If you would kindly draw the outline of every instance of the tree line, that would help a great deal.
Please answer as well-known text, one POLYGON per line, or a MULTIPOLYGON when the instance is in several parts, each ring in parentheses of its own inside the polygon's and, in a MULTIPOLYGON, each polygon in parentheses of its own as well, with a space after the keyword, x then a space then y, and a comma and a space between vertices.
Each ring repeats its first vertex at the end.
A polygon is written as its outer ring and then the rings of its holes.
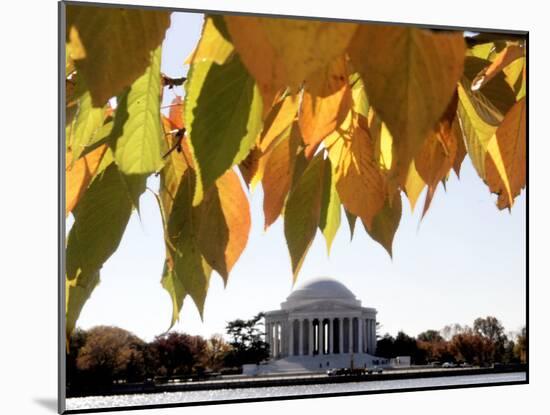
MULTIPOLYGON (((110 326, 98 326, 87 330, 77 329, 72 333, 67 352, 67 382, 68 394, 89 393, 110 387, 115 383, 165 382, 174 379, 187 379, 191 377, 206 377, 214 373, 225 374, 240 373, 244 364, 257 364, 269 358, 269 346, 264 340, 263 312, 247 320, 239 319, 228 322, 226 328, 227 342, 221 334, 215 334, 208 338, 174 331, 160 335, 148 342, 121 328, 110 326)), ((420 365, 438 362, 468 363, 474 365, 484 366, 496 363, 526 363, 526 329, 522 329, 520 334, 512 338, 506 335, 500 321, 494 317, 489 316, 474 320, 473 326, 449 325, 440 330, 426 330, 414 338, 401 331, 394 337, 389 334, 378 336, 376 356, 387 358, 410 355, 412 364, 420 365)))
POLYGON ((439 362, 466 363, 474 365, 485 366, 497 363, 509 364, 526 362, 527 343, 525 326, 518 335, 506 335, 504 328, 500 321, 491 315, 484 318, 478 318, 473 322, 473 326, 455 324, 446 326, 440 330, 426 330, 414 338, 401 331, 394 337, 387 333, 378 338, 376 355, 381 357, 390 358, 398 356, 410 356, 412 364, 421 365, 439 362))
POLYGON ((243 364, 258 363, 269 357, 269 346, 263 340, 263 314, 260 313, 248 320, 238 319, 227 323, 226 331, 231 340, 227 342, 221 334, 215 334, 208 338, 174 331, 157 336, 152 341, 147 342, 130 332, 121 328, 110 326, 97 326, 87 330, 77 328, 71 335, 66 357, 67 390, 68 394, 91 392, 107 388, 116 383, 164 382, 177 378, 204 377, 214 373, 228 374, 239 373, 243 364))

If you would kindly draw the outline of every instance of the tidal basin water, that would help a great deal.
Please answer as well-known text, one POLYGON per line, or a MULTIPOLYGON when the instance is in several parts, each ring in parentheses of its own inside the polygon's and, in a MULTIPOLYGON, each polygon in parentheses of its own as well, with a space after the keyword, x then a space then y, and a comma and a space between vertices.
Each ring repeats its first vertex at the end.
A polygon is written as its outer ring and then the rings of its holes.
POLYGON ((216 401, 223 401, 241 399, 250 399, 268 397, 277 397, 303 395, 374 391, 415 388, 465 385, 495 383, 521 382, 526 380, 526 372, 514 372, 514 373, 471 375, 413 379, 358 382, 327 384, 247 388, 158 393, 109 396, 98 396, 66 399, 66 410, 135 406, 216 401))

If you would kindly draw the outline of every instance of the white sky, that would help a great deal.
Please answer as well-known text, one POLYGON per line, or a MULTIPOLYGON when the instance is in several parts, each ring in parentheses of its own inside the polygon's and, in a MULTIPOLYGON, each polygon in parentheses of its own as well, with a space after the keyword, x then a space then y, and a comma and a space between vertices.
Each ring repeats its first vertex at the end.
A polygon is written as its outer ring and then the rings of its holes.
MULTIPOLYGON (((305 260, 297 284, 320 275, 330 276, 344 282, 365 305, 377 308, 383 332, 395 334, 402 329, 411 336, 427 329, 439 329, 450 323, 471 324, 476 317, 493 315, 500 319, 507 330, 517 331, 525 324, 526 274, 526 226, 525 192, 518 197, 512 212, 498 211, 488 190, 476 174, 467 158, 463 164, 460 181, 453 173, 445 191, 440 186, 425 219, 419 224, 423 198, 419 199, 417 210, 412 214, 407 200, 403 197, 403 217, 394 241, 393 262, 382 248, 368 237, 359 223, 352 243, 344 216, 329 259, 322 234, 318 234, 305 260)), ((164 258, 164 250, 161 221, 156 200, 148 191, 141 198, 141 221, 134 213, 118 250, 107 262, 101 272, 101 282, 84 307, 78 325, 86 329, 99 324, 115 325, 129 330, 148 341, 167 329, 171 318, 171 303, 160 282, 164 258)), ((207 336, 216 333, 223 333, 226 322, 236 318, 248 318, 260 311, 276 309, 292 290, 290 258, 286 247, 281 218, 265 233, 263 229, 262 192, 259 187, 251 196, 252 228, 247 248, 235 266, 225 290, 219 276, 213 275, 202 322, 192 300, 186 300, 179 323, 172 329, 207 336)), ((182 62, 192 50, 200 34, 202 16, 198 14, 174 13, 164 46, 162 69, 168 76, 183 76, 188 71, 182 62)), ((165 90, 165 104, 170 102, 175 93, 165 90)), ((156 189, 158 185, 152 178, 148 185, 156 189)))

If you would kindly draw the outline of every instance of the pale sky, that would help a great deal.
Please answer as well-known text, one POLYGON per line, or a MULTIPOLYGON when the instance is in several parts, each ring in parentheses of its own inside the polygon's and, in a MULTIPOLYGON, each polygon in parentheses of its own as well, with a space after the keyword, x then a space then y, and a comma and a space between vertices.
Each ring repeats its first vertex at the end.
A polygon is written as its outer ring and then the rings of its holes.
MULTIPOLYGON (((367 306, 376 308, 383 333, 396 334, 399 329, 412 336, 428 329, 440 329, 447 324, 457 323, 472 325, 474 318, 494 315, 503 323, 507 331, 517 331, 525 324, 526 294, 526 215, 525 190, 517 199, 511 213, 496 209, 495 200, 466 157, 459 181, 453 172, 445 190, 438 188, 430 209, 421 224, 420 218, 424 195, 420 197, 416 211, 411 213, 409 202, 403 195, 403 218, 394 240, 394 257, 392 261, 383 248, 369 238, 359 222, 352 243, 345 216, 328 258, 323 234, 318 233, 300 272, 297 285, 319 276, 330 276, 344 283, 367 306)), ((118 250, 105 264, 101 272, 101 282, 83 308, 78 325, 86 329, 99 324, 115 325, 131 331, 147 341, 168 329, 172 311, 169 296, 160 284, 165 252, 160 214, 154 196, 147 192, 140 199, 141 220, 133 214, 118 250)), ((172 329, 206 336, 223 332, 227 321, 238 318, 248 318, 260 311, 277 309, 293 289, 290 259, 284 237, 282 217, 264 233, 261 186, 250 195, 252 227, 247 247, 232 271, 226 289, 218 275, 212 276, 202 322, 191 298, 186 299, 178 324, 172 329)), ((202 18, 200 14, 174 13, 164 44, 162 70, 171 77, 185 76, 188 68, 183 63, 200 36, 202 18)), ((174 97, 174 92, 165 89, 165 105, 174 97)), ((150 178, 148 186, 158 190, 158 181, 150 178)))

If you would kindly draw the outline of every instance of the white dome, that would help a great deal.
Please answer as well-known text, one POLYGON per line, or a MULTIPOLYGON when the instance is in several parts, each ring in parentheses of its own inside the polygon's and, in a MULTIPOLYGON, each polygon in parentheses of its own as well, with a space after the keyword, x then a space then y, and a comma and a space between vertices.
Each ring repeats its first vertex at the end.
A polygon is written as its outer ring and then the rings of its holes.
POLYGON ((320 302, 334 302, 347 303, 355 306, 360 305, 360 301, 358 301, 352 291, 347 288, 344 284, 334 279, 327 277, 320 277, 315 279, 307 281, 303 285, 296 287, 293 291, 281 305, 283 309, 294 308, 305 303, 320 302))

